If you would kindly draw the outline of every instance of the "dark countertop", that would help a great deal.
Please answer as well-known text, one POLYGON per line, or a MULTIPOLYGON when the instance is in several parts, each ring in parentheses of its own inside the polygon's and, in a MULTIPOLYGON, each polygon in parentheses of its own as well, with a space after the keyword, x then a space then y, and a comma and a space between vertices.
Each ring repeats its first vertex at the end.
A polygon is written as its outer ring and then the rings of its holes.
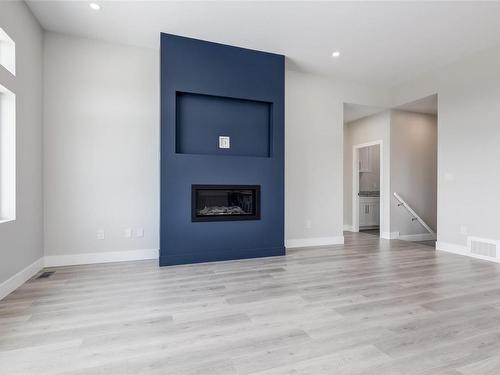
POLYGON ((363 197, 380 197, 380 192, 378 191, 360 191, 358 194, 358 196, 363 197))

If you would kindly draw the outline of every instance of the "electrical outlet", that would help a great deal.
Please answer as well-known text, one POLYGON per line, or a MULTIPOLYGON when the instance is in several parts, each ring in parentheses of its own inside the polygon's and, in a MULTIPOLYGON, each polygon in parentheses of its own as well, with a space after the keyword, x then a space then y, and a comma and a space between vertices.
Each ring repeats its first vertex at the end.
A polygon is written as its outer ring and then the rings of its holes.
POLYGON ((98 231, 97 229, 97 233, 96 235, 98 240, 104 240, 105 238, 105 231, 101 229, 99 229, 98 231))
POLYGON ((142 228, 137 228, 136 231, 136 236, 139 237, 144 237, 144 229, 142 228))
POLYGON ((132 230, 131 228, 127 228, 124 230, 124 234, 125 238, 131 238, 132 236, 132 230))
POLYGON ((307 221, 306 219, 306 227, 307 229, 311 229, 312 227, 312 222, 309 218, 307 221))

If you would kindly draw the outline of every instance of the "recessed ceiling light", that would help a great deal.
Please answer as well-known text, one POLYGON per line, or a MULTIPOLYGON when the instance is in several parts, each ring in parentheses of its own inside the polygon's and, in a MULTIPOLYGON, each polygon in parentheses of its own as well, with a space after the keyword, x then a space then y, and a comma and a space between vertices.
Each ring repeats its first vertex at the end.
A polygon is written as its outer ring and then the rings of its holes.
POLYGON ((101 9, 101 6, 99 4, 92 2, 94 3, 90 3, 89 6, 92 10, 96 10, 97 11, 101 9))
POLYGON ((340 56, 340 52, 339 51, 335 51, 332 53, 332 57, 336 58, 340 56))

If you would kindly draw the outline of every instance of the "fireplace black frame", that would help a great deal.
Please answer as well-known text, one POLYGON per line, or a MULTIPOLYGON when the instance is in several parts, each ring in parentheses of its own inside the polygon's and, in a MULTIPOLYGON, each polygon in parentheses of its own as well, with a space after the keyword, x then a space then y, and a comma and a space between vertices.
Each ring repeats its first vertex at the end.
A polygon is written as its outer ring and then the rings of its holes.
POLYGON ((236 221, 257 220, 261 220, 260 199, 260 193, 261 185, 192 185, 192 191, 191 214, 192 222, 203 222, 226 221, 236 221), (197 197, 196 194, 197 190, 253 190, 254 192, 253 198, 254 198, 253 206, 255 207, 254 214, 250 215, 225 215, 203 216, 198 216, 196 212, 196 201, 197 197))

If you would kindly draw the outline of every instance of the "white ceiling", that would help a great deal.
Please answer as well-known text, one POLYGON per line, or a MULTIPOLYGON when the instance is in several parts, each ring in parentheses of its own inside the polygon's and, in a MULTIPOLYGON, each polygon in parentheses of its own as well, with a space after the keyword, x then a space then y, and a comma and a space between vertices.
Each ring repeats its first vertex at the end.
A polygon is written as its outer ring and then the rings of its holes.
POLYGON ((376 107, 364 105, 357 104, 345 103, 344 106, 344 123, 348 123, 362 118, 370 116, 383 111, 387 109, 387 108, 376 107))
MULTIPOLYGON (((428 96, 393 108, 396 109, 405 111, 421 113, 437 115, 438 113, 438 97, 437 94, 428 96)), ((344 123, 347 123, 382 112, 390 108, 377 107, 358 104, 350 103, 344 103, 344 123)))
POLYGON ((297 69, 368 84, 393 85, 413 78, 419 74, 450 63, 474 52, 500 43, 500 2, 321 2, 306 1, 302 2, 234 2, 98 1, 103 8, 98 12, 90 10, 88 1, 41 1, 29 0, 28 4, 45 29, 53 31, 139 46, 158 48, 160 31, 256 49, 285 54, 297 69), (330 55, 335 49, 341 52, 340 58, 334 60, 330 55))
POLYGON ((396 109, 413 112, 432 114, 436 115, 438 112, 438 99, 437 95, 433 95, 408 103, 396 107, 396 109))

